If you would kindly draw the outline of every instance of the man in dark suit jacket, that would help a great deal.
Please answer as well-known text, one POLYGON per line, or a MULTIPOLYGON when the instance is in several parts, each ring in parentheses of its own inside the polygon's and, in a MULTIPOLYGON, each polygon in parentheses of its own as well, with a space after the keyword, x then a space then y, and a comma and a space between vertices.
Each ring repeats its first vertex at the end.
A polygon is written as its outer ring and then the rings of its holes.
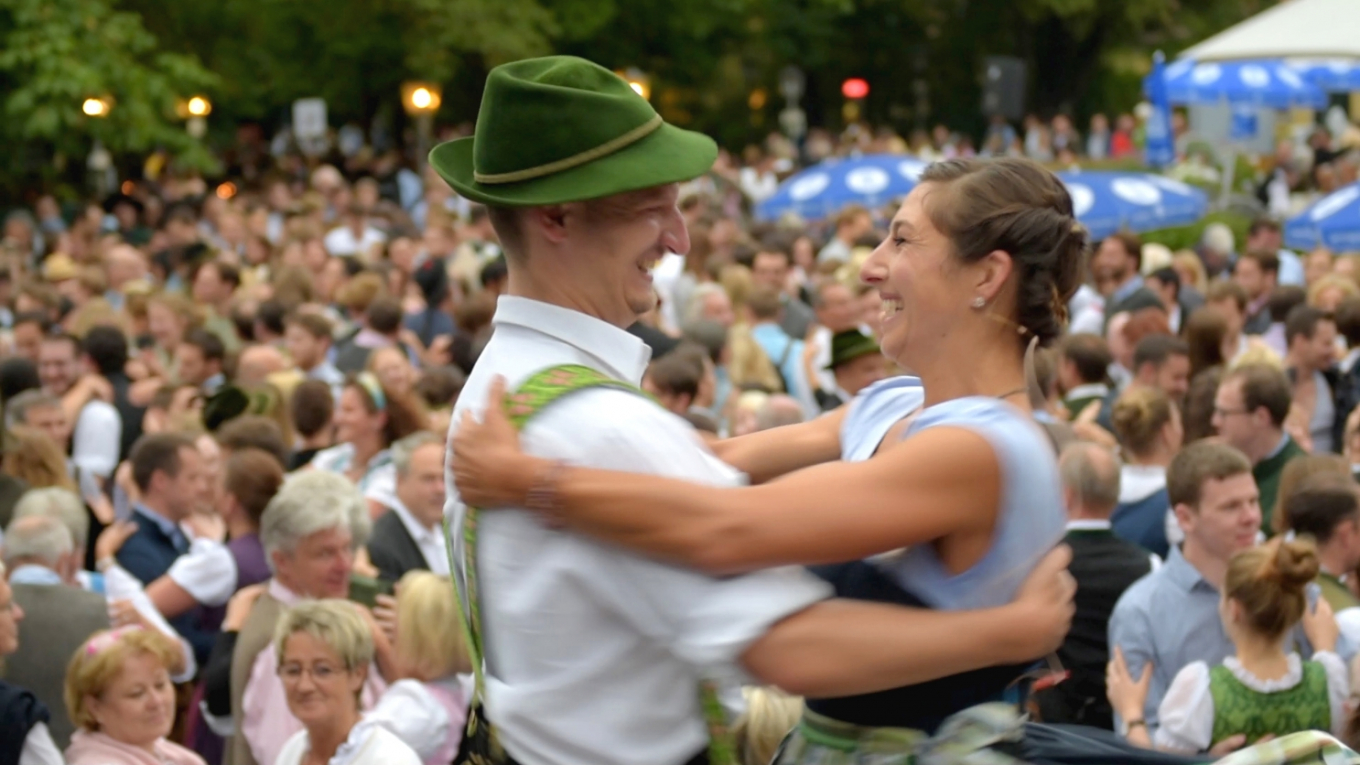
MULTIPOLYGON (((194 511, 206 467, 193 441, 189 436, 177 433, 158 433, 145 436, 134 445, 130 457, 134 481, 142 495, 141 501, 134 505, 132 517, 138 528, 126 541, 116 555, 118 564, 144 584, 149 584, 165 574, 176 559, 188 551, 190 541, 179 525, 194 511)), ((215 634, 202 626, 202 609, 195 608, 168 621, 193 647, 199 665, 205 664, 215 641, 215 634)))
POLYGON ((1112 729, 1114 717, 1106 696, 1105 677, 1109 656, 1107 631, 1109 619, 1120 596, 1132 584, 1152 570, 1154 559, 1148 552, 1113 535, 1109 518, 1118 500, 1120 467, 1112 451, 1094 443, 1076 443, 1065 449, 1059 462, 1069 519, 1066 542, 1074 551, 1069 571, 1077 582, 1076 612, 1067 638, 1057 653, 1070 678, 1034 695, 1043 722, 1077 724, 1112 729))
POLYGON ((370 559, 383 579, 395 582, 411 570, 430 570, 442 575, 449 575, 449 565, 441 531, 445 493, 443 466, 443 440, 434 433, 420 432, 396 442, 392 448, 392 457, 396 472, 396 502, 375 522, 367 547, 370 559))
POLYGON ((6 659, 3 675, 6 681, 30 690, 47 706, 50 713, 49 730, 57 747, 65 749, 74 730, 63 697, 67 665, 75 651, 95 632, 109 628, 108 604, 104 597, 70 584, 79 568, 81 557, 75 550, 70 530, 54 517, 28 516, 15 521, 6 529, 4 561, 9 572, 14 601, 26 615, 19 625, 19 650, 6 659))

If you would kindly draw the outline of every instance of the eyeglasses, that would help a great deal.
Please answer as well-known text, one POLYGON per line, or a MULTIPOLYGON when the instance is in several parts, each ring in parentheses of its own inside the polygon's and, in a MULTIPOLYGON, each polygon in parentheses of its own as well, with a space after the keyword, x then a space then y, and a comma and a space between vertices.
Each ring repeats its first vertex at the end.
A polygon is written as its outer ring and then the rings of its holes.
POLYGON ((304 674, 309 674, 313 681, 320 683, 325 683, 342 674, 342 670, 327 664, 318 664, 308 668, 298 664, 289 664, 280 668, 278 674, 285 682, 294 683, 299 682, 304 674))

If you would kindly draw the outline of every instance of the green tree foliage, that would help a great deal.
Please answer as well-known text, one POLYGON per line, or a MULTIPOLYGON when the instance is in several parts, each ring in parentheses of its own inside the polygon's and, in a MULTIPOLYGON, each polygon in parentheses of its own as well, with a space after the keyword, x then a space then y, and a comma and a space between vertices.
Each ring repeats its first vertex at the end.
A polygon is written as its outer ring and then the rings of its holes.
POLYGON ((0 89, 5 119, 0 121, 0 135, 7 148, 8 177, 50 179, 58 169, 52 165, 52 157, 83 158, 96 138, 114 153, 146 152, 158 148, 167 150, 183 162, 205 168, 215 165, 211 155, 187 133, 174 111, 177 100, 215 85, 218 80, 191 56, 162 51, 136 13, 114 10, 106 0, 0 0, 0 89), (93 119, 82 113, 82 102, 91 96, 112 96, 115 106, 106 119, 93 119))

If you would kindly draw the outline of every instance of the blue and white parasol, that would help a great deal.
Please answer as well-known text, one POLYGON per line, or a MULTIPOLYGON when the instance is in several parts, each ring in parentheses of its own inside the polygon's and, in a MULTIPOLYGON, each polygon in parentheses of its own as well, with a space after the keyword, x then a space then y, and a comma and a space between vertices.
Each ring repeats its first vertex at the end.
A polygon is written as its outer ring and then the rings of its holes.
POLYGON ((1348 92, 1360 90, 1360 62, 1346 59, 1291 59, 1286 61, 1287 66, 1299 74, 1303 79, 1327 92, 1348 92))
POLYGON ((1280 109, 1296 107, 1325 108, 1328 98, 1321 88, 1309 82, 1295 69, 1280 60, 1232 61, 1199 63, 1183 58, 1167 66, 1164 71, 1165 85, 1170 102, 1177 105, 1227 103, 1280 109))
POLYGON ((1360 183, 1344 187, 1323 198, 1286 223, 1284 233, 1286 246, 1297 249, 1309 250, 1321 245, 1337 252, 1360 250, 1360 183))
POLYGON ((827 160, 797 173, 784 181, 774 195, 758 204, 755 210, 756 218, 763 220, 774 220, 787 213, 794 213, 806 220, 819 220, 836 214, 847 205, 856 204, 872 208, 893 202, 906 196, 915 186, 927 163, 907 155, 880 154, 827 160))
POLYGON ((1093 240, 1102 239, 1120 230, 1140 232, 1195 223, 1208 211, 1208 196, 1204 191, 1180 182, 1154 174, 1103 171, 1058 172, 1072 197, 1076 217, 1088 230, 1093 240))

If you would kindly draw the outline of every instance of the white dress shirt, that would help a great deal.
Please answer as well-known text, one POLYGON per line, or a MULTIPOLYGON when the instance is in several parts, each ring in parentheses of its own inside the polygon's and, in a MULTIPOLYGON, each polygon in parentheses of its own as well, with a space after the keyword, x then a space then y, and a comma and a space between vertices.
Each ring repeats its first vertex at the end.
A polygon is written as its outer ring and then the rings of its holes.
POLYGON ((102 478, 108 478, 118 464, 121 445, 122 424, 121 417, 113 406, 103 401, 92 400, 83 407, 78 415, 73 433, 72 448, 72 462, 77 466, 102 478))
POLYGON ((430 571, 438 575, 447 577, 449 573, 448 557, 441 528, 430 529, 421 524, 399 499, 394 497, 389 507, 398 517, 420 551, 430 571))
MULTIPOLYGON (((730 687, 746 679, 737 662, 744 651, 776 622, 831 595, 828 586, 796 567, 720 579, 639 557, 619 548, 548 528, 528 511, 500 510, 479 515, 478 568, 486 658, 485 709, 509 755, 520 761, 549 765, 679 765, 706 747, 708 737, 697 691, 702 678, 730 687)), ((737 485, 741 475, 707 451, 686 423, 641 396, 618 390, 591 388, 555 404, 531 420, 520 436, 525 452, 589 466, 662 475, 713 484, 737 485)), ((492 376, 505 375, 511 391, 539 369, 562 364, 583 364, 630 383, 639 383, 651 354, 643 342, 623 330, 581 313, 524 298, 501 296, 493 323, 496 328, 454 409, 452 430, 467 407, 482 407, 492 376)), ((464 511, 449 475, 446 512, 457 526, 464 511)), ((453 534, 456 560, 463 560, 462 534, 453 534)), ((461 569, 454 578, 463 586, 461 569)))

